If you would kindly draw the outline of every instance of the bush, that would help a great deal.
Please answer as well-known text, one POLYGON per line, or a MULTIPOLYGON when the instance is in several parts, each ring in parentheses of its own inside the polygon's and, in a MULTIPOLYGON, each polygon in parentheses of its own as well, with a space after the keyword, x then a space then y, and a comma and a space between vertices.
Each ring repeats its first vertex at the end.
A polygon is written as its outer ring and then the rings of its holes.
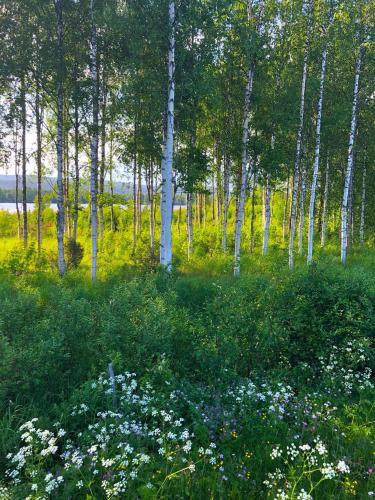
POLYGON ((83 258, 84 254, 84 246, 72 238, 69 238, 65 246, 66 258, 66 263, 69 268, 77 268, 80 264, 83 258))

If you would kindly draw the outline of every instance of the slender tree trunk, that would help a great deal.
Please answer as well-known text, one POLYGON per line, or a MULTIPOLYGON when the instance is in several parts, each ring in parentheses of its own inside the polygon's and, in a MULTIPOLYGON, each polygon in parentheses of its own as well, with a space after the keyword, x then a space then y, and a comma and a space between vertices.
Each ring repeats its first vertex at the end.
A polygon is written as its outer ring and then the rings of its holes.
POLYGON ((98 177, 98 136, 99 130, 98 125, 99 103, 98 70, 97 72, 97 33, 93 9, 93 0, 90 0, 91 33, 90 44, 90 67, 92 90, 92 124, 90 148, 91 158, 91 180, 90 184, 91 202, 91 214, 92 258, 91 273, 92 281, 95 281, 97 276, 97 199, 98 177))
POLYGON ((326 239, 326 229, 327 225, 328 209, 329 184, 329 156, 327 155, 326 173, 325 178, 324 198, 323 205, 323 215, 322 219, 321 238, 321 247, 324 248, 326 239))
POLYGON ((136 195, 137 201, 136 205, 137 207, 137 234, 141 234, 141 229, 142 219, 141 221, 142 207, 142 168, 140 163, 138 163, 137 180, 137 197, 136 195))
POLYGON ((19 162, 18 139, 18 121, 15 125, 14 138, 14 157, 15 161, 14 165, 15 169, 15 198, 17 218, 17 229, 18 239, 21 239, 21 216, 19 206, 19 162))
POLYGON ((306 160, 305 158, 300 174, 301 179, 300 196, 300 209, 299 232, 299 236, 298 245, 299 255, 302 255, 303 251, 303 235, 305 216, 305 200, 306 196, 307 168, 306 160))
POLYGON ((351 126, 349 140, 348 155, 347 166, 344 184, 344 188, 342 204, 341 225, 341 262, 345 265, 347 256, 348 234, 348 204, 350 187, 352 180, 353 164, 354 146, 357 122, 357 113, 360 76, 363 52, 363 47, 361 46, 358 51, 358 55, 356 63, 355 76, 354 92, 352 106, 352 113, 351 126))
POLYGON ((212 177, 212 214, 212 220, 214 223, 215 219, 215 199, 216 201, 215 194, 215 175, 213 172, 212 177))
POLYGON ((294 179, 292 193, 291 208, 290 223, 289 246, 289 268, 292 270, 294 266, 294 243, 297 208, 298 181, 300 165, 301 150, 304 121, 305 96, 307 77, 308 59, 310 43, 310 37, 311 13, 310 0, 309 2, 308 25, 307 24, 306 41, 303 65, 303 74, 302 79, 300 101, 299 124, 297 134, 296 155, 294 169, 294 179))
POLYGON ((137 183, 136 185, 137 179, 137 155, 136 150, 134 154, 133 165, 133 230, 132 249, 132 253, 134 254, 136 249, 137 239, 137 183))
POLYGON ((175 1, 169 0, 169 39, 168 62, 168 95, 166 135, 162 161, 162 189, 161 212, 161 227, 160 254, 160 262, 163 267, 170 271, 172 267, 172 233, 171 229, 172 223, 172 203, 173 191, 172 187, 173 147, 174 123, 174 103, 175 81, 175 1))
POLYGON ((283 219, 283 243, 285 242, 287 231, 288 212, 289 202, 290 181, 289 169, 288 171, 287 182, 286 188, 285 201, 283 219))
MULTIPOLYGON (((103 94, 102 109, 101 132, 101 160, 100 164, 99 185, 99 192, 103 197, 104 191, 105 182, 106 160, 106 109, 107 99, 106 84, 104 74, 103 76, 103 94)), ((99 236, 102 241, 104 234, 104 216, 103 201, 102 199, 99 205, 99 236)))
POLYGON ((181 235, 181 227, 180 229, 182 214, 182 193, 180 197, 179 208, 177 222, 177 226, 179 238, 181 235))
POLYGON ((247 81, 245 95, 243 128, 242 133, 242 151, 241 174, 241 182, 239 196, 235 230, 235 243, 234 266, 234 275, 239 277, 240 271, 240 261, 241 241, 241 237, 244 215, 244 208, 245 198, 248 180, 248 149, 249 124, 250 102, 252 93, 254 73, 254 65, 253 61, 250 65, 247 76, 247 81))
POLYGON ((255 212, 255 202, 256 192, 258 173, 254 170, 253 183, 252 193, 251 214, 250 235, 250 255, 254 254, 253 253, 254 245, 254 234, 255 212))
MULTIPOLYGON (((310 196, 309 211, 308 243, 308 249, 307 262, 311 263, 313 256, 314 228, 314 216, 315 206, 316 190, 318 178, 320 157, 321 127, 323 103, 325 75, 326 71, 327 50, 327 46, 325 46, 323 52, 322 57, 320 81, 320 87, 317 113, 316 132, 316 138, 314 162, 314 166, 313 173, 310 196)), ((327 179, 325 188, 327 190, 327 179)), ((328 163, 327 165, 327 173, 328 171, 328 163)))
POLYGON ((36 161, 37 169, 37 242, 38 256, 40 257, 41 253, 42 237, 42 155, 41 157, 42 149, 41 117, 40 92, 40 83, 38 78, 36 84, 35 112, 36 124, 37 155, 36 161))
POLYGON ((117 231, 116 230, 116 223, 114 209, 114 202, 113 204, 114 196, 113 171, 113 140, 112 129, 111 127, 110 135, 110 139, 109 162, 109 183, 111 199, 110 206, 111 228, 111 232, 117 231))
POLYGON ((264 224, 263 241, 262 254, 265 255, 269 252, 268 251, 269 231, 271 219, 271 177, 270 173, 267 173, 266 180, 266 184, 264 190, 264 224))
POLYGON ((217 192, 216 201, 216 224, 219 224, 220 218, 221 220, 222 198, 222 170, 221 166, 222 162, 222 158, 220 158, 218 154, 217 157, 217 166, 216 187, 216 194, 217 192))
POLYGON ((353 220, 353 185, 354 167, 355 163, 353 163, 353 168, 350 181, 349 194, 348 208, 347 227, 347 247, 348 249, 350 245, 352 240, 352 236, 353 230, 352 232, 353 220))
POLYGON ((22 133, 22 196, 23 218, 23 239, 24 247, 26 248, 28 244, 28 225, 27 202, 27 187, 26 156, 26 111, 25 80, 23 75, 21 81, 21 111, 22 133))
POLYGON ((151 161, 150 168, 150 198, 149 196, 150 202, 150 217, 149 221, 150 225, 150 246, 151 256, 154 257, 155 253, 155 236, 154 213, 154 173, 153 164, 151 161))
MULTIPOLYGON (((206 187, 207 189, 206 182, 204 185, 204 193, 202 193, 203 203, 203 228, 206 229, 207 213, 206 207, 207 203, 206 204, 207 200, 206 187)), ((216 215, 217 217, 217 214, 216 215)))
MULTIPOLYGON (((64 189, 65 211, 65 226, 67 233, 68 238, 72 237, 71 236, 71 232, 70 203, 70 185, 69 162, 69 130, 65 130, 64 137, 64 142, 63 142, 65 150, 64 157, 64 189)), ((66 109, 66 119, 63 120, 65 124, 68 120, 68 109, 66 109)))
POLYGON ((203 218, 203 205, 202 200, 203 202, 203 197, 201 192, 200 192, 197 194, 198 198, 198 218, 199 226, 201 226, 203 218))
POLYGON ((362 183, 361 202, 361 206, 360 227, 360 243, 363 247, 364 243, 364 239, 365 219, 365 214, 366 192, 366 176, 367 174, 366 163, 364 163, 362 177, 362 183))
POLYGON ((224 168, 223 191, 223 218, 222 239, 223 253, 226 254, 227 248, 227 225, 228 219, 229 197, 229 188, 230 190, 229 181, 230 181, 229 170, 228 159, 226 155, 224 155, 224 168))
POLYGON ((188 192, 187 195, 187 227, 188 249, 188 258, 190 259, 192 255, 193 251, 193 224, 192 217, 193 219, 192 206, 192 193, 188 192))
POLYGON ((72 237, 75 243, 77 239, 77 231, 79 208, 79 184, 80 180, 79 159, 79 123, 78 108, 78 104, 79 103, 75 102, 74 107, 74 164, 75 168, 74 199, 73 225, 73 235, 72 237))
POLYGON ((55 0, 55 5, 57 21, 58 55, 58 75, 57 98, 57 141, 56 145, 57 151, 57 187, 58 191, 57 200, 57 231, 58 253, 58 266, 60 275, 65 275, 64 243, 64 227, 65 223, 64 204, 64 193, 63 178, 64 162, 63 139, 64 117, 64 97, 63 93, 64 75, 63 21, 62 14, 62 0, 55 0))

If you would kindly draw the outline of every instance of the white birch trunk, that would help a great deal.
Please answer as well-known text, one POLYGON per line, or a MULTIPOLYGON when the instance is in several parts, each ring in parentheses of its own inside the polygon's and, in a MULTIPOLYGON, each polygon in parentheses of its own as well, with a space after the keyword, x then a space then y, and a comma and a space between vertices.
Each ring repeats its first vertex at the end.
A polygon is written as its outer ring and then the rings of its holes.
POLYGON ((249 250, 251 256, 253 253, 254 245, 255 233, 254 235, 255 214, 255 201, 256 191, 258 176, 258 172, 254 170, 253 181, 252 191, 251 206, 251 213, 250 234, 250 246, 249 250))
POLYGON ((166 135, 161 168, 162 174, 161 213, 161 228, 160 251, 160 264, 169 271, 172 269, 172 233, 171 229, 172 223, 172 210, 173 186, 172 177, 173 155, 174 117, 175 70, 175 1, 169 1, 169 39, 168 62, 168 94, 166 135))
POLYGON ((352 177, 353 164, 354 146, 357 121, 357 114, 359 90, 360 75, 361 69, 363 51, 363 47, 359 47, 356 64, 355 75, 354 92, 352 106, 352 112, 351 125, 349 139, 348 155, 347 166, 344 184, 341 219, 341 262, 345 265, 347 256, 348 234, 348 209, 349 193, 352 177))
POLYGON ((15 161, 14 165, 15 169, 15 200, 17 217, 17 221, 18 239, 21 239, 21 216, 19 206, 19 163, 18 140, 18 123, 17 120, 15 124, 14 137, 14 157, 15 161))
POLYGON ((303 233, 305 217, 305 208, 306 188, 306 184, 307 170, 306 159, 304 159, 302 168, 300 174, 301 183, 300 194, 300 209, 299 232, 299 238, 298 245, 299 255, 302 255, 303 251, 303 233))
POLYGON ((41 253, 42 237, 42 173, 42 149, 41 118, 40 93, 40 83, 37 77, 36 85, 35 108, 36 129, 37 145, 37 156, 36 160, 37 168, 37 242, 38 256, 40 257, 41 253))
POLYGON ((305 96, 307 77, 308 58, 310 42, 311 16, 310 11, 308 14, 308 23, 306 35, 306 41, 303 65, 303 73, 301 87, 300 103, 299 124, 297 134, 296 155, 294 169, 294 179, 292 193, 291 207, 290 224, 289 247, 289 268, 292 270, 294 266, 294 244, 295 230, 297 211, 297 204, 298 182, 300 162, 301 152, 302 136, 304 121, 305 96))
POLYGON ((360 227, 360 244, 363 245, 364 243, 364 239, 365 217, 365 213, 366 191, 366 177, 367 173, 366 164, 364 164, 362 178, 362 185, 361 202, 361 206, 360 227))
POLYGON ((109 159, 109 184, 111 197, 110 210, 110 212, 111 232, 114 232, 116 229, 116 223, 114 209, 114 201, 113 203, 114 195, 113 172, 113 135, 112 126, 111 124, 110 134, 110 138, 109 159))
POLYGON ((230 188, 229 183, 230 179, 229 172, 228 158, 224 154, 224 168, 223 191, 223 222, 222 237, 223 253, 226 254, 227 248, 227 225, 228 219, 229 197, 229 190, 230 188))
POLYGON ((248 71, 246 89, 245 93, 244 114, 242 141, 242 152, 241 175, 241 181, 237 212, 236 216, 235 237, 234 268, 234 275, 239 277, 240 271, 240 261, 241 237, 244 215, 244 207, 248 178, 248 151, 247 151, 249 131, 249 123, 250 103, 253 85, 254 69, 254 64, 251 63, 248 71))
POLYGON ((287 231, 288 210, 289 204, 289 198, 290 184, 290 180, 289 169, 288 172, 286 187, 285 200, 283 216, 283 236, 282 240, 284 244, 285 242, 287 231))
MULTIPOLYGON (((133 256, 136 250, 137 240, 137 153, 136 149, 135 150, 133 161, 133 227, 132 250, 133 256)), ((137 148, 135 140, 135 147, 137 148)), ((135 133, 136 131, 136 125, 135 127, 135 133)))
POLYGON ((262 255, 266 255, 268 253, 269 231, 271 219, 271 177, 268 172, 266 179, 266 184, 264 190, 265 190, 264 195, 264 225, 263 238, 262 255))
MULTIPOLYGON (((318 178, 320 157, 321 127, 323 103, 325 75, 326 71, 327 51, 327 46, 325 46, 323 51, 322 58, 321 68, 320 85, 318 107, 317 112, 316 135, 316 139, 313 174, 311 187, 309 209, 308 243, 308 249, 307 262, 312 263, 313 254, 314 228, 315 216, 314 218, 315 207, 316 191, 318 178)), ((326 185, 325 189, 327 189, 327 181, 326 185)), ((327 166, 327 173, 328 171, 328 164, 327 166)))
POLYGON ((26 154, 26 119, 27 121, 26 112, 26 106, 25 85, 24 76, 22 76, 21 83, 21 111, 22 133, 22 188, 22 201, 23 223, 23 239, 24 247, 26 248, 28 244, 28 224, 27 201, 27 182, 26 161, 27 163, 26 154))
POLYGON ((326 239, 326 229, 327 225, 328 209, 329 184, 329 171, 330 165, 329 160, 329 156, 327 156, 326 172, 325 181, 324 199, 323 206, 323 216, 322 220, 321 237, 321 247, 324 248, 326 239))
POLYGON ((188 192, 187 195, 186 199, 187 203, 187 212, 186 216, 187 224, 187 228, 188 250, 188 258, 190 259, 192 255, 193 247, 193 224, 192 217, 193 219, 192 206, 192 194, 188 192))
POLYGON ((97 59, 97 35, 96 26, 94 18, 93 5, 93 0, 90 0, 91 31, 90 48, 90 67, 92 90, 92 125, 90 146, 91 162, 91 178, 90 183, 91 205, 91 228, 92 250, 91 275, 92 281, 96 281, 97 271, 97 241, 98 237, 97 230, 97 195, 98 173, 98 119, 99 107, 97 59))
POLYGON ((79 159, 79 126, 78 105, 77 100, 74 105, 74 162, 75 168, 74 191, 74 202, 73 225, 73 239, 76 243, 77 235, 78 218, 79 206, 79 184, 80 180, 79 159))
POLYGON ((57 214, 57 230, 58 252, 58 266, 60 275, 65 274, 64 241, 64 227, 65 223, 64 204, 64 197, 63 174, 64 165, 63 150, 63 135, 64 121, 63 117, 64 107, 63 84, 63 67, 64 63, 63 42, 63 30, 62 7, 61 0, 55 0, 57 20, 58 54, 58 77, 57 100, 57 140, 56 144, 57 150, 57 185, 58 189, 57 204, 58 209, 57 214))

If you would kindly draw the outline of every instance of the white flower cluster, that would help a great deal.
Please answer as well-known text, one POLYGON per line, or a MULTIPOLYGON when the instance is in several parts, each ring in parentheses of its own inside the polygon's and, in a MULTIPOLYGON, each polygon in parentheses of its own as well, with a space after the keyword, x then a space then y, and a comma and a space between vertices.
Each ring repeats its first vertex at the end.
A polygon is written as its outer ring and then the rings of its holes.
POLYGON ((3 485, 0 482, 0 500, 10 500, 11 498, 10 493, 7 487, 3 485))
MULTIPOLYGON (((34 418, 21 425, 20 429, 22 442, 25 443, 15 454, 8 454, 7 458, 9 461, 12 467, 6 471, 6 475, 16 484, 20 481, 19 476, 27 464, 28 458, 37 454, 42 460, 52 455, 56 454, 58 449, 57 442, 58 437, 48 430, 43 430, 36 427, 37 418, 34 418)), ((58 429, 58 436, 63 436, 66 432, 62 429, 58 429)))
POLYGON ((271 459, 281 461, 285 466, 284 473, 279 467, 273 472, 267 474, 267 479, 263 482, 267 488, 274 493, 274 498, 282 499, 285 498, 291 498, 290 491, 295 492, 292 496, 302 500, 308 500, 312 499, 311 494, 303 489, 296 488, 295 478, 299 478, 299 483, 303 484, 303 478, 306 478, 306 482, 313 490, 314 486, 311 480, 313 472, 316 479, 316 484, 326 480, 339 479, 341 475, 346 475, 350 473, 350 468, 344 460, 339 460, 335 466, 333 463, 327 463, 328 450, 326 446, 319 437, 314 440, 313 444, 306 443, 302 444, 291 443, 284 451, 279 445, 274 446, 270 454, 271 459), (288 473, 292 468, 295 474, 291 477, 288 477, 288 473), (320 477, 315 474, 320 471, 320 477))
POLYGON ((327 360, 321 356, 320 361, 322 374, 328 377, 334 387, 339 391, 343 391, 350 395, 354 390, 358 389, 362 390, 366 388, 374 389, 374 385, 372 381, 372 370, 367 366, 363 366, 370 361, 366 355, 366 349, 370 348, 370 339, 357 339, 353 341, 348 341, 340 347, 334 345, 327 360))
MULTIPOLYGON (((133 374, 127 373, 115 377, 117 406, 115 411, 106 409, 96 412, 96 417, 91 404, 82 403, 74 407, 71 416, 85 418, 88 411, 93 416, 86 430, 77 434, 75 442, 67 440, 61 447, 60 457, 63 467, 58 469, 58 474, 52 474, 43 463, 43 459, 58 452, 57 441, 65 435, 64 429, 57 429, 55 434, 35 428, 36 418, 21 427, 22 439, 26 444, 17 453, 8 456, 12 466, 7 473, 14 485, 22 477, 23 484, 29 485, 31 494, 36 491, 39 499, 56 491, 65 478, 78 477, 74 484, 80 495, 85 493, 85 488, 99 487, 106 498, 123 498, 129 490, 129 486, 134 482, 145 485, 150 489, 154 488, 155 467, 164 470, 166 475, 171 471, 181 470, 194 473, 197 461, 216 464, 215 443, 206 448, 198 448, 195 444, 195 436, 184 424, 184 419, 179 417, 174 408, 162 407, 172 400, 167 397, 163 398, 154 391, 149 383, 140 387, 133 374)), ((113 393, 113 380, 101 377, 92 385, 92 389, 105 395, 113 393)))

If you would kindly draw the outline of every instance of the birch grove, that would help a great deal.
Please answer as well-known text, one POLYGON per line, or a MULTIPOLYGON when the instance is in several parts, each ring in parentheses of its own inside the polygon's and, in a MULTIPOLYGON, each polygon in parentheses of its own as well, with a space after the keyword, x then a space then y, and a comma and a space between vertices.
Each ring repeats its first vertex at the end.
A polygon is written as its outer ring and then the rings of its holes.
POLYGON ((37 10, 26 2, 5 0, 0 27, 5 68, 0 77, 0 168, 14 176, 12 191, 0 188, 3 201, 15 200, 16 239, 27 252, 36 252, 41 263, 47 258, 56 263, 60 276, 77 265, 88 266, 93 282, 105 272, 108 248, 117 264, 172 270, 172 263, 194 267, 203 255, 212 260, 219 255, 223 266, 236 276, 256 264, 262 255, 274 256, 291 269, 304 264, 305 251, 308 264, 336 251, 345 264, 348 252, 372 245, 375 153, 371 140, 375 133, 372 49, 373 14, 369 4, 361 0, 354 4, 305 0, 298 4, 265 0, 228 3, 224 0, 201 2, 151 0, 145 4, 115 0, 104 2, 46 2, 37 10))

